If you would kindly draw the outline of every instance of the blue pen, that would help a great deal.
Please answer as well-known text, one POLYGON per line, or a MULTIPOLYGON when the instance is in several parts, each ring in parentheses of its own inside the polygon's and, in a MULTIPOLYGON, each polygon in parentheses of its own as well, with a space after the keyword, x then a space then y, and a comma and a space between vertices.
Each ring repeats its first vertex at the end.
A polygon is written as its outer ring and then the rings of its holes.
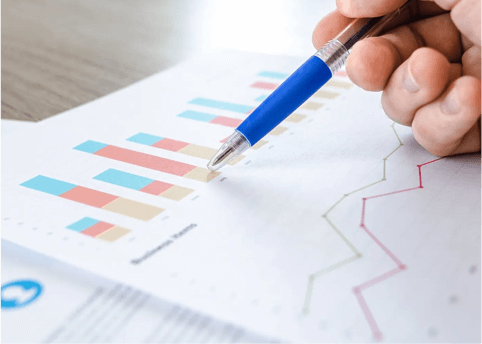
POLYGON ((338 35, 319 50, 291 75, 240 124, 209 162, 207 166, 211 171, 217 170, 241 154, 260 140, 300 106, 318 90, 344 65, 353 45, 361 39, 379 34, 386 25, 391 22, 401 14, 409 12, 404 10, 409 9, 414 0, 410 0, 397 10, 384 16, 375 18, 361 18, 355 19, 338 35))

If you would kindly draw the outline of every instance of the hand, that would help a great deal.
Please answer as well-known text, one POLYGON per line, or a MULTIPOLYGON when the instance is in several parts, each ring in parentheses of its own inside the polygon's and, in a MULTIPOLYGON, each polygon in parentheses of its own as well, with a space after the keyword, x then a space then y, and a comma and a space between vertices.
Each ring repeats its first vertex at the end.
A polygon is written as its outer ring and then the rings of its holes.
MULTIPOLYGON (((347 74, 354 83, 368 91, 382 91, 382 106, 388 116, 397 123, 412 126, 414 137, 424 148, 433 154, 441 156, 480 151, 481 144, 480 127, 481 103, 481 0, 417 0, 414 4, 423 19, 406 25, 399 26, 383 35, 362 40, 354 46, 346 64, 347 74)), ((337 9, 319 22, 313 33, 313 43, 318 50, 350 22, 349 18, 364 17, 377 17, 391 12, 404 4, 407 0, 337 0, 337 9)))

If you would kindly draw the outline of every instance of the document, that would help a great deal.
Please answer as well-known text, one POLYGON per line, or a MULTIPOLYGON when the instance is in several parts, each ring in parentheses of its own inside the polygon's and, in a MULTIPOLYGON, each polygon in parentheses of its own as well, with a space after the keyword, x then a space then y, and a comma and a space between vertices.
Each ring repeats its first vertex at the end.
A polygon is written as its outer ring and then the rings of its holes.
POLYGON ((414 141, 410 129, 391 122, 382 112, 379 94, 361 91, 342 72, 238 160, 212 175, 205 167, 209 158, 247 115, 304 61, 300 58, 233 52, 220 52, 191 60, 110 95, 36 124, 27 130, 2 138, 2 237, 11 242, 158 297, 270 337, 304 342, 337 341, 480 341, 480 155, 469 155, 439 159, 427 152, 414 141))

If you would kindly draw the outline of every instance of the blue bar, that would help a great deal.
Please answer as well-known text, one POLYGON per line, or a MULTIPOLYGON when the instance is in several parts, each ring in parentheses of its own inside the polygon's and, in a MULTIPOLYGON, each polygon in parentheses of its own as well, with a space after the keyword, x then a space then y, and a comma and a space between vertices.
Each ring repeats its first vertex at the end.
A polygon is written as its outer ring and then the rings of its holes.
POLYGON ((236 112, 241 113, 246 113, 252 109, 252 106, 243 105, 239 104, 232 103, 219 101, 211 99, 201 98, 195 98, 188 103, 190 104, 199 105, 207 107, 236 112))
POLYGON ((74 148, 74 149, 88 153, 94 154, 95 153, 101 149, 107 146, 107 144, 105 144, 98 142, 89 140, 75 147, 74 148))
POLYGON ((77 232, 81 232, 91 227, 99 222, 99 220, 87 217, 84 217, 84 218, 68 226, 67 228, 73 230, 77 232))
POLYGON ((109 169, 93 178, 94 179, 106 182, 112 184, 136 190, 139 190, 143 188, 154 181, 154 180, 125 172, 113 169, 109 169))
POLYGON ((50 178, 40 175, 39 175, 21 184, 20 185, 28 188, 43 192, 57 196, 59 196, 68 191, 76 187, 77 185, 72 184, 58 180, 50 178))
POLYGON ((263 71, 257 74, 259 75, 257 76, 266 77, 280 79, 286 79, 288 76, 288 74, 276 72, 270 71, 263 71))
POLYGON ((144 133, 139 133, 127 139, 129 141, 150 146, 164 138, 157 136, 144 133))
POLYGON ((217 117, 217 116, 205 113, 195 111, 187 110, 189 111, 185 111, 177 116, 181 117, 196 120, 206 122, 208 122, 212 120, 217 117))
POLYGON ((256 101, 260 101, 261 102, 265 100, 268 96, 269 95, 262 95, 258 97, 254 100, 256 101))

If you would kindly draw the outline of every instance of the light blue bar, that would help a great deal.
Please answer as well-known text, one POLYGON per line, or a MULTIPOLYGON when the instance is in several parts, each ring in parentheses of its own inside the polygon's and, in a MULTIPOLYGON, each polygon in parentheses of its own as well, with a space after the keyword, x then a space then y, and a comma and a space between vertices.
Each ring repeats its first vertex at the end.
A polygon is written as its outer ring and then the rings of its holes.
POLYGON ((260 101, 261 102, 265 100, 268 96, 269 95, 262 95, 258 97, 254 100, 256 101, 260 101))
POLYGON ((252 106, 238 104, 226 102, 219 101, 211 99, 201 98, 195 98, 188 103, 190 104, 199 105, 207 107, 236 112, 241 113, 246 113, 252 109, 252 106))
POLYGON ((57 196, 59 196, 68 191, 76 187, 76 185, 50 178, 40 175, 39 175, 21 184, 20 185, 28 188, 43 192, 57 196))
POLYGON ((217 116, 205 113, 190 110, 186 111, 185 111, 177 116, 181 117, 196 120, 206 122, 208 122, 217 117, 217 116))
POLYGON ((105 144, 98 142, 89 140, 75 147, 74 148, 74 149, 88 153, 92 153, 92 154, 107 146, 107 144, 105 144))
POLYGON ((68 226, 67 228, 73 230, 77 232, 81 232, 91 227, 99 222, 99 220, 87 217, 84 217, 84 218, 68 226))
POLYGON ((257 74, 259 75, 257 76, 266 77, 280 79, 286 79, 288 76, 288 74, 276 72, 270 71, 263 71, 257 74))
POLYGON ((141 144, 150 146, 164 138, 157 136, 144 133, 139 133, 127 139, 127 141, 129 141, 141 144))
POLYGON ((125 172, 113 169, 109 169, 93 178, 94 179, 106 182, 112 184, 136 190, 139 190, 143 188, 154 181, 154 180, 125 172))

